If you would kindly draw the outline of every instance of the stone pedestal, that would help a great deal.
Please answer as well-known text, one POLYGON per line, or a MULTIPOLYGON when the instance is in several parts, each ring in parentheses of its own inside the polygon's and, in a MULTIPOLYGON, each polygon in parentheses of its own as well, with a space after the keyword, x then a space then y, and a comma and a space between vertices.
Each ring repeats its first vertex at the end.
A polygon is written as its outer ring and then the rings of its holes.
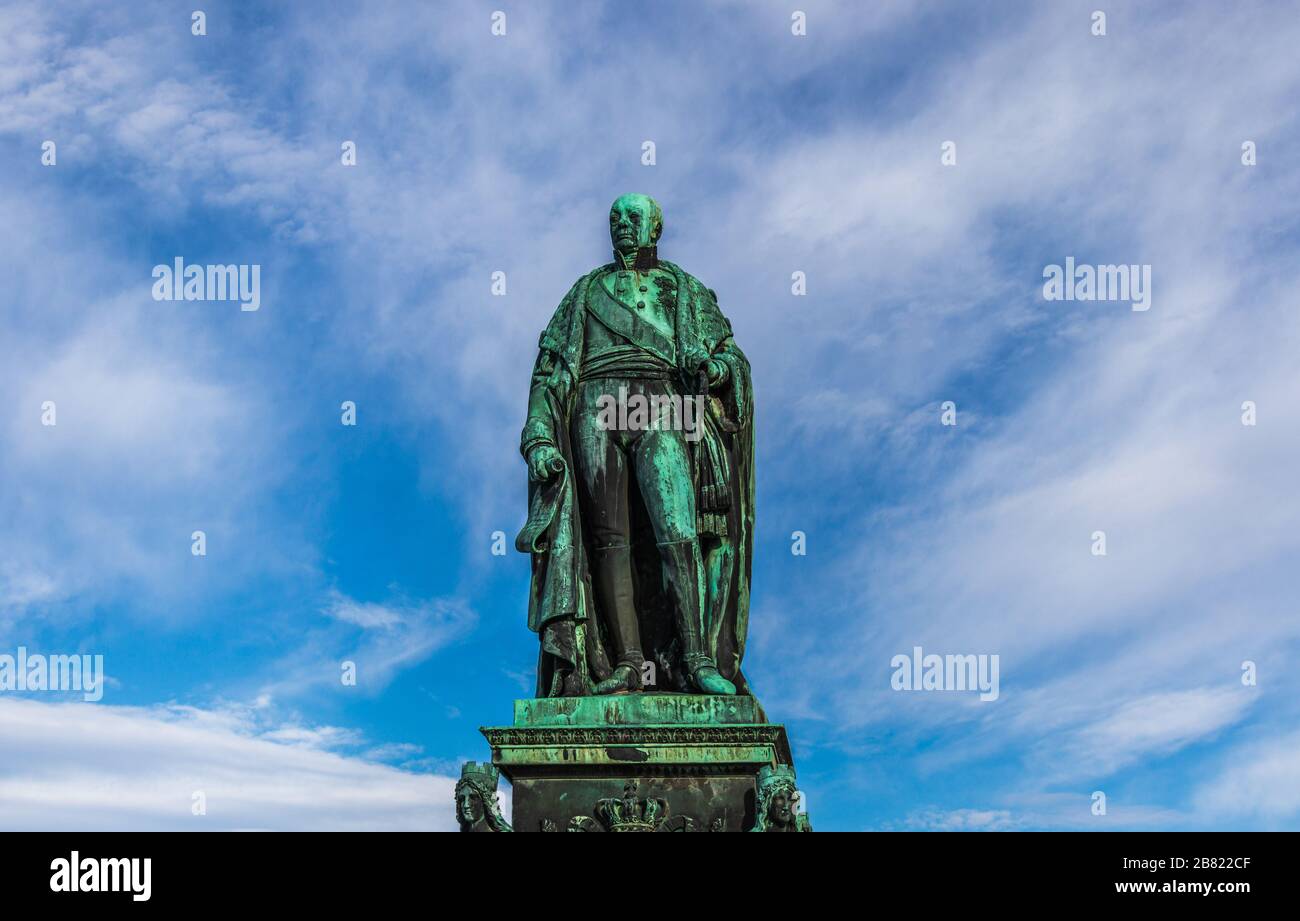
POLYGON ((482 728, 492 750, 492 763, 513 785, 512 825, 515 831, 747 831, 754 827, 759 773, 794 770, 784 726, 767 723, 756 700, 752 697, 638 693, 628 695, 516 700, 513 726, 482 728))

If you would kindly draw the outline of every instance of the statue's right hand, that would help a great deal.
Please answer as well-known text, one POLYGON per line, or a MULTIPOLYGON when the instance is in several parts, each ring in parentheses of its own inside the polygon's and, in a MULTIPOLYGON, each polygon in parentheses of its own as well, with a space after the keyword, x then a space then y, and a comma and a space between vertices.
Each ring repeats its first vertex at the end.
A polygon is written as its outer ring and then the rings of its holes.
POLYGON ((528 455, 527 462, 530 478, 536 482, 543 482, 549 479, 559 472, 564 469, 564 461, 560 453, 554 446, 542 443, 532 448, 528 455))

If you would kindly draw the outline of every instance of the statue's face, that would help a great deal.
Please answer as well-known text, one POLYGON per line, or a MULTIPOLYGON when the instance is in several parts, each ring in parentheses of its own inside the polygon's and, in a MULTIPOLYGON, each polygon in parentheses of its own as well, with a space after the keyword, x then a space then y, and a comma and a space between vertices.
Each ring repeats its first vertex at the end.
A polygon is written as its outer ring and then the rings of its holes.
POLYGON ((774 795, 769 808, 769 816, 772 822, 781 826, 789 825, 793 820, 793 814, 791 798, 785 791, 779 791, 774 795))
POLYGON ((458 811, 462 820, 470 824, 476 823, 482 819, 484 814, 482 801, 476 792, 470 789, 463 789, 457 796, 458 811))
POLYGON ((654 246, 661 234, 662 226, 659 209, 650 197, 639 194, 626 194, 617 199, 611 207, 610 216, 610 227, 611 241, 615 250, 624 255, 631 254, 641 247, 654 246))

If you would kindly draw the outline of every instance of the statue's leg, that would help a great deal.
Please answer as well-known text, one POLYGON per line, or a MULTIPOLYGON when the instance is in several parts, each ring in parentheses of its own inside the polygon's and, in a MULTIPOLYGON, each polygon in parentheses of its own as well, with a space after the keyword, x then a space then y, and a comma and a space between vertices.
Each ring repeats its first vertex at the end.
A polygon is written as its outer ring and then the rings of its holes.
POLYGON ((598 604, 602 607, 606 624, 617 659, 616 667, 609 678, 596 684, 596 693, 601 694, 640 690, 644 657, 641 647, 640 631, 633 596, 631 547, 627 546, 594 548, 592 563, 594 588, 598 604))
POLYGON ((682 641, 684 664, 693 685, 704 694, 735 694, 735 686, 720 675, 710 648, 705 620, 704 569, 696 527, 696 506, 688 447, 683 431, 672 429, 657 429, 644 432, 636 442, 633 454, 635 476, 655 534, 662 562, 665 582, 676 613, 678 633, 682 641))
POLYGON ((717 653, 718 638, 723 618, 728 607, 734 559, 732 539, 728 536, 723 538, 701 539, 704 558, 706 610, 704 618, 710 647, 717 653))
POLYGON ((578 489, 584 524, 591 539, 591 574, 599 615, 609 635, 616 662, 612 675, 596 684, 596 693, 603 694, 640 690, 643 661, 640 632, 634 601, 629 500, 630 471, 627 454, 618 431, 606 431, 598 421, 594 400, 607 389, 596 381, 586 384, 573 421, 573 448, 578 471, 578 489))

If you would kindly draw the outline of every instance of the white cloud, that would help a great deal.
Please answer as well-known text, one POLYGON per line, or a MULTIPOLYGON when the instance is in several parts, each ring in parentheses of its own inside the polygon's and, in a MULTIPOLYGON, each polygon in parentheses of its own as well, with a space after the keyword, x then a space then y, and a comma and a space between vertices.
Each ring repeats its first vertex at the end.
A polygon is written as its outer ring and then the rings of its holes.
POLYGON ((336 593, 327 611, 329 615, 341 621, 359 626, 365 629, 390 628, 404 621, 402 615, 391 607, 373 603, 361 603, 336 593))
POLYGON ((1237 747, 1228 753, 1224 760, 1224 768, 1216 777, 1200 786, 1193 799, 1199 812, 1215 818, 1239 821, 1243 818, 1262 819, 1275 827, 1294 827, 1293 823, 1300 815, 1300 733, 1290 732, 1282 736, 1237 747))
POLYGON ((934 831, 1121 830, 1196 827, 1196 820, 1183 812, 1129 801, 1122 797, 1108 797, 1105 801, 1106 813, 1093 813, 1096 803, 1091 792, 1061 793, 1017 792, 996 796, 999 805, 981 807, 931 808, 912 811, 901 823, 886 825, 887 829, 934 831))
POLYGON ((1139 760, 1169 755, 1190 744, 1211 739, 1221 730, 1238 722, 1255 701, 1257 696, 1249 689, 1229 686, 1157 693, 1122 703, 1113 713, 1072 732, 1058 769, 1075 777, 1098 779, 1139 760))
POLYGON ((380 693, 397 673, 427 660, 437 651, 464 637, 477 624, 477 613, 461 598, 439 598, 418 602, 400 599, 386 604, 361 603, 336 591, 332 593, 324 612, 323 622, 302 632, 289 655, 258 669, 263 679, 256 693, 270 700, 298 698, 326 687, 369 696, 380 693), (340 681, 343 661, 354 662, 356 685, 344 687, 340 681))
POLYGON ((980 809, 962 808, 951 810, 926 810, 915 813, 908 817, 906 824, 908 829, 931 831, 1000 831, 1013 830, 1019 826, 1011 811, 999 809, 980 809))
MULTIPOLYGON (((147 294, 147 267, 141 266, 139 291, 102 296, 90 292, 90 285, 19 269, 18 279, 35 291, 71 288, 88 308, 85 320, 69 322, 65 332, 48 329, 49 319, 14 324, 0 364, 0 385, 12 396, 0 421, 0 457, 13 487, 1 497, 0 550, 8 561, 3 582, 16 611, 57 599, 94 597, 99 603, 130 596, 138 614, 178 619, 177 591, 190 594, 196 584, 237 584, 254 566, 265 571, 302 552, 285 534, 274 544, 266 540, 253 512, 262 494, 284 474, 262 460, 281 442, 261 396, 244 384, 228 379, 216 361, 199 356, 210 346, 203 331, 178 329, 176 320, 140 307, 147 294), (209 557, 205 562, 190 555, 192 531, 207 533, 209 557), (43 425, 46 402, 54 404, 55 425, 43 425), (262 552, 252 559, 244 552, 260 544, 262 552)), ((56 310, 53 326, 64 324, 56 310)))
POLYGON ((409 743, 392 743, 374 748, 365 752, 365 757, 369 760, 383 762, 408 762, 423 753, 423 747, 409 743))
POLYGON ((0 742, 6 753, 0 769, 0 824, 6 831, 139 829, 146 830, 454 830, 452 777, 413 773, 323 749, 319 732, 306 745, 300 732, 258 732, 242 715, 182 708, 130 708, 0 699, 0 742), (191 811, 196 791, 205 794, 207 815, 195 816, 191 811))

